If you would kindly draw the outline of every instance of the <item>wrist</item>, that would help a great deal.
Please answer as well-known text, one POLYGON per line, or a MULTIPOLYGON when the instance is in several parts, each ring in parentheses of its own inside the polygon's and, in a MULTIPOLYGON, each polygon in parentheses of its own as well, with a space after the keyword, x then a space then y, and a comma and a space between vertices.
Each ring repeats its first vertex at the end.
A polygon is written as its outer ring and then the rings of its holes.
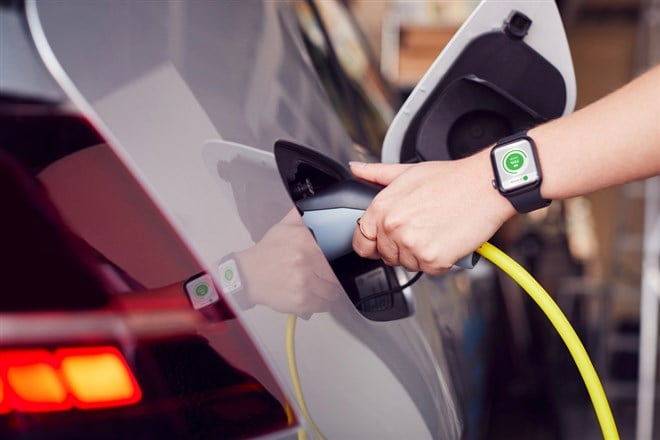
POLYGON ((556 186, 556 182, 553 159, 550 155, 546 147, 549 142, 550 132, 553 130, 550 123, 531 128, 528 132, 529 136, 533 138, 535 142, 539 161, 543 171, 543 180, 541 183, 540 192, 543 197, 549 199, 558 199, 560 194, 556 186))
POLYGON ((592 188, 593 183, 599 180, 597 176, 590 175, 588 168, 584 166, 585 161, 593 164, 596 158, 586 157, 580 154, 581 147, 571 128, 570 115, 535 127, 529 131, 530 136, 535 140, 539 161, 543 170, 543 181, 540 189, 543 197, 558 200, 576 196, 596 188, 592 188))
POLYGON ((493 184, 495 177, 492 166, 490 155, 491 146, 466 159, 472 163, 469 164, 471 176, 483 176, 475 180, 479 188, 480 198, 487 207, 488 211, 493 213, 501 225, 517 213, 512 204, 504 197, 499 192, 493 184))

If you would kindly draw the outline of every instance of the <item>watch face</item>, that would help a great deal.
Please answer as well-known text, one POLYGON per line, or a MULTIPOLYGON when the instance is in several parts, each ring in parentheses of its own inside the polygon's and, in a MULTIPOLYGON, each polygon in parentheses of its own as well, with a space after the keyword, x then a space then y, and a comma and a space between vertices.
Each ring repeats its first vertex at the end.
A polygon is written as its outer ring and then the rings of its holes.
POLYGON ((528 186, 535 184, 539 181, 539 174, 532 146, 528 140, 523 138, 501 146, 499 146, 492 151, 492 159, 497 171, 498 179, 498 186, 502 192, 510 192, 528 186))

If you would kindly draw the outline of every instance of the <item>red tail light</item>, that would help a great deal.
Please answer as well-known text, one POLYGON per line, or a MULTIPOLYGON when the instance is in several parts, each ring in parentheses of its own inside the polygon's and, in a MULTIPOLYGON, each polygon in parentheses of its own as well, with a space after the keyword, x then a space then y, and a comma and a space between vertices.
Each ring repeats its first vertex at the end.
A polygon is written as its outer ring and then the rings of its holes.
POLYGON ((45 350, 20 350, 0 351, 0 412, 7 412, 13 410, 24 412, 39 412, 60 411, 75 408, 86 409, 125 406, 139 402, 142 396, 140 388, 122 354, 115 347, 83 347, 59 349, 55 353, 45 350))
POLYGON ((60 411, 72 408, 72 401, 59 374, 59 367, 50 351, 44 350, 13 350, 0 352, 0 372, 3 384, 4 398, 10 409, 25 412, 60 411))
POLYGON ((93 347, 89 348, 70 348, 57 350, 54 355, 59 361, 61 374, 70 392, 75 400, 75 406, 83 409, 130 405, 139 402, 142 396, 140 388, 122 354, 115 347, 93 347))

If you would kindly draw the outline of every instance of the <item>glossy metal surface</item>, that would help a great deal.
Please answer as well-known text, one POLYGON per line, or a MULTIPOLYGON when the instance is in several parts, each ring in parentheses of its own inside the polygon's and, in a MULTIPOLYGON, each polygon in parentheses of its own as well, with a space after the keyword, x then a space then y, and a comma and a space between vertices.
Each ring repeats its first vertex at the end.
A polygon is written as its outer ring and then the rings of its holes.
MULTIPOLYGON (((308 145, 342 162, 355 158, 357 153, 324 92, 312 66, 287 2, 118 2, 101 0, 92 2, 27 2, 30 28, 43 61, 76 106, 86 114, 205 268, 217 277, 217 266, 229 256, 249 248, 266 253, 265 238, 293 207, 277 173, 271 150, 276 139, 284 138, 308 145)), ((341 291, 329 311, 299 322, 296 336, 298 365, 305 397, 315 421, 327 438, 460 438, 463 427, 462 415, 449 365, 457 362, 456 351, 467 312, 462 297, 469 292, 469 281, 462 273, 436 280, 422 279, 414 289, 419 311, 412 318, 386 323, 370 322, 360 315, 341 291)), ((244 311, 229 297, 291 402, 295 402, 288 373, 284 341, 287 314, 259 304, 244 311)), ((260 266, 243 267, 246 289, 266 289, 277 295, 292 276, 315 280, 312 268, 327 264, 317 247, 310 260, 286 265, 287 242, 270 250, 272 257, 260 266)), ((212 341, 216 336, 210 327, 201 327, 198 332, 212 341)), ((302 228, 303 240, 313 244, 313 237, 302 228)), ((242 367, 259 378, 259 373, 243 363, 242 367)), ((172 281, 164 273, 162 283, 172 281)))

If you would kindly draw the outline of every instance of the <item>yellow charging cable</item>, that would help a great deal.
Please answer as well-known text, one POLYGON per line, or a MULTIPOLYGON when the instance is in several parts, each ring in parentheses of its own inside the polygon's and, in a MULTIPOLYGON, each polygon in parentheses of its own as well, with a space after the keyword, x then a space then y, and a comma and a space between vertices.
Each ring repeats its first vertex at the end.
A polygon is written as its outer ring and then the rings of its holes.
POLYGON ((523 288, 538 305, 558 332, 571 354, 584 381, 596 414, 604 439, 609 440, 619 439, 619 435, 613 415, 600 380, 584 347, 575 331, 561 310, 541 285, 522 267, 510 257, 490 243, 485 243, 476 250, 481 255, 500 268, 523 288))
MULTIPOLYGON (((291 314, 288 316, 286 336, 286 347, 289 370, 293 386, 296 399, 306 421, 312 428, 318 440, 326 440, 312 419, 307 407, 302 390, 295 357, 295 337, 296 315, 291 314)), ((307 438, 304 429, 300 428, 298 432, 298 440, 304 440, 307 438)))
MULTIPOLYGON (((602 385, 593 365, 581 341, 571 325, 561 310, 541 285, 521 266, 514 260, 490 243, 485 243, 476 250, 481 255, 497 266, 521 286, 538 305, 558 332, 571 354, 584 381, 605 440, 618 440, 619 436, 617 427, 610 407, 602 385)), ((325 439, 311 417, 304 399, 296 365, 294 339, 295 335, 296 315, 289 315, 287 326, 286 343, 289 368, 296 398, 305 418, 314 431, 318 439, 325 439)), ((300 429, 298 434, 299 440, 306 440, 305 430, 300 429)))

